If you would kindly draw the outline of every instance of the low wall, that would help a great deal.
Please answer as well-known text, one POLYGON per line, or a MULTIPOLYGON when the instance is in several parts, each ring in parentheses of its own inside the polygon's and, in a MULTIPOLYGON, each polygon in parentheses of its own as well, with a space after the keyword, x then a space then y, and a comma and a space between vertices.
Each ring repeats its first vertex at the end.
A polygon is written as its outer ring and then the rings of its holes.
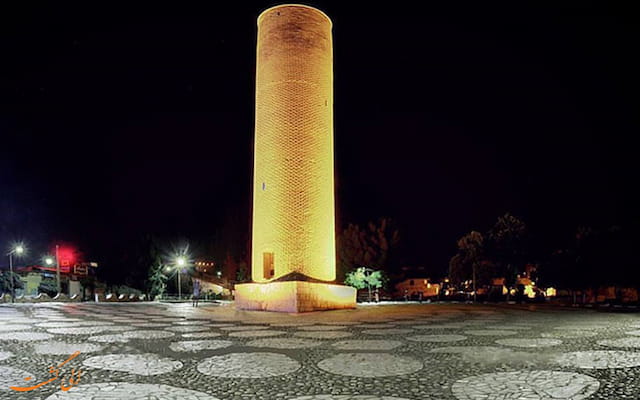
POLYGON ((302 281, 285 281, 283 282, 255 283, 239 284, 235 285, 235 304, 237 309, 287 312, 296 313, 323 310, 356 308, 356 289, 352 287, 334 284, 302 281))

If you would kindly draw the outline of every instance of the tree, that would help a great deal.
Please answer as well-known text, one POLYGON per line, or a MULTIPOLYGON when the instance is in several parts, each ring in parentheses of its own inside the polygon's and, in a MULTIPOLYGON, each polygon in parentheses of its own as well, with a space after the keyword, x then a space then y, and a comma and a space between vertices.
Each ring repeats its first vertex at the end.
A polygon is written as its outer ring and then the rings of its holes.
POLYGON ((462 254, 457 253, 450 259, 449 264, 449 278, 452 284, 457 285, 464 281, 469 279, 472 275, 472 271, 468 267, 470 266, 464 262, 464 258, 462 254))
POLYGON ((505 279, 505 283, 509 288, 515 284, 516 276, 521 270, 526 256, 526 239, 527 229, 525 223, 521 220, 507 212, 504 216, 499 217, 495 225, 488 233, 489 240, 488 247, 489 256, 494 262, 499 272, 505 279))
POLYGON ((597 298, 598 290, 601 286, 613 286, 620 285, 629 286, 634 284, 634 269, 635 257, 628 251, 634 247, 634 243, 630 243, 621 228, 617 226, 613 226, 606 228, 596 229, 586 226, 582 226, 577 228, 575 246, 575 261, 576 277, 580 282, 583 288, 591 288, 594 298, 597 298))
POLYGON ((139 261, 147 270, 146 288, 150 298, 153 299, 157 296, 162 296, 166 289, 168 277, 166 276, 164 271, 165 265, 162 258, 161 246, 157 238, 153 236, 146 236, 147 252, 140 257, 139 261))
POLYGON ((20 279, 19 275, 17 273, 9 271, 2 271, 0 274, 0 293, 6 293, 11 294, 11 280, 13 280, 14 289, 19 289, 23 288, 23 283, 20 279))
POLYGON ((387 279, 383 271, 379 270, 375 270, 365 267, 360 267, 347 273, 344 283, 357 289, 368 289, 368 299, 371 303, 371 294, 372 288, 381 288, 386 285, 387 279))
POLYGON ((390 265, 390 260, 394 250, 400 241, 399 232, 393 225, 392 221, 388 218, 380 218, 376 223, 370 222, 364 227, 354 224, 349 224, 338 238, 338 254, 337 279, 341 280, 346 277, 346 272, 362 266, 368 266, 380 269, 387 269, 390 265))
POLYGON ((157 262, 156 264, 151 267, 149 271, 149 275, 147 281, 147 287, 150 299, 153 300, 157 296, 161 296, 165 293, 166 287, 167 277, 164 272, 164 266, 161 262, 157 262))
POLYGON ((466 270, 471 272, 471 278, 473 282, 474 300, 476 299, 477 288, 478 284, 478 277, 482 275, 482 283, 486 284, 490 276, 485 269, 481 271, 481 266, 485 266, 488 265, 485 258, 484 237, 480 232, 472 231, 468 234, 463 236, 457 243, 461 263, 467 266, 466 270))
POLYGON ((247 263, 243 261, 238 264, 238 267, 236 275, 236 282, 242 283, 247 281, 250 280, 247 263))

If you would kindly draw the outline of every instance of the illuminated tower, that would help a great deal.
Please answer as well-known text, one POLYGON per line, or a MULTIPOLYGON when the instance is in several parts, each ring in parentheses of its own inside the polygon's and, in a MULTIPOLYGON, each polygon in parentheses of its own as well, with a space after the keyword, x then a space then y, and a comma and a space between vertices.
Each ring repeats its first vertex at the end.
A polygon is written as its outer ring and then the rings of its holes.
POLYGON ((335 279, 336 250, 335 245, 334 169, 333 130, 333 76, 331 20, 321 11, 304 5, 282 5, 265 10, 258 18, 257 60, 256 67, 256 110, 253 199, 252 264, 252 278, 255 284, 236 285, 236 304, 241 308, 283 311, 306 311, 316 309, 355 307, 355 291, 351 288, 329 283, 335 279))

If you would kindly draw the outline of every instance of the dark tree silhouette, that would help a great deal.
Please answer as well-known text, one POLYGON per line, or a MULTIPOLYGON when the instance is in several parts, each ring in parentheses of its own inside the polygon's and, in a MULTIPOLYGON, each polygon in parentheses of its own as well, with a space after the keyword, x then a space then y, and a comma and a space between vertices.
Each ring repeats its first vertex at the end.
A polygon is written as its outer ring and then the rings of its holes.
POLYGON ((505 278, 505 286, 512 287, 515 283, 517 274, 521 272, 526 262, 527 252, 527 244, 526 240, 527 230, 525 223, 523 221, 507 212, 504 216, 499 217, 495 225, 488 233, 488 255, 493 261, 497 269, 497 273, 501 275, 505 278))
POLYGON ((349 224, 343 232, 338 238, 338 254, 337 277, 337 281, 344 281, 346 273, 359 267, 367 267, 386 270, 390 267, 393 251, 398 244, 400 239, 398 230, 389 218, 380 218, 376 223, 370 222, 364 227, 354 224, 349 224))

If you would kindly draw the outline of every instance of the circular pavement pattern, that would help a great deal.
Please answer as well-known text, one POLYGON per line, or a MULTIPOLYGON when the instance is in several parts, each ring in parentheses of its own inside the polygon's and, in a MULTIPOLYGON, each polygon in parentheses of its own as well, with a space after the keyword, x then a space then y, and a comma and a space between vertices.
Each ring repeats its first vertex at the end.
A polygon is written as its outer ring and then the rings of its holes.
POLYGON ((505 351, 505 349, 499 347, 491 346, 446 346, 446 347, 433 348, 430 352, 435 353, 460 354, 464 354, 471 353, 475 354, 482 353, 492 353, 496 352, 505 351))
POLYGON ((174 342, 169 345, 170 349, 176 352, 195 352, 203 350, 215 350, 228 347, 233 345, 233 342, 225 340, 198 340, 196 341, 184 341, 174 342))
POLYGON ((185 326, 171 326, 164 329, 170 331, 182 333, 196 332, 207 331, 211 328, 207 327, 185 326))
POLYGON ((55 342, 41 342, 33 345, 35 353, 40 354, 65 355, 70 355, 77 351, 84 353, 88 353, 97 352, 103 349, 103 346, 90 343, 70 343, 53 341, 55 342))
POLYGON ((307 396, 297 397, 291 400, 408 400, 408 399, 386 396, 362 395, 313 395, 307 396))
POLYGON ((640 348, 640 337, 633 337, 631 338, 609 339, 605 340, 601 340, 596 343, 603 346, 613 347, 624 348, 640 348))
POLYGON ((88 399, 117 400, 123 399, 132 400, 167 399, 196 400, 218 400, 218 399, 202 392, 159 384, 149 384, 116 382, 108 382, 110 383, 87 384, 81 384, 68 391, 59 391, 46 398, 46 400, 84 400, 88 399))
POLYGON ((341 350, 390 350, 394 349, 403 345, 403 342, 395 340, 348 340, 344 341, 341 341, 333 344, 333 348, 334 347, 341 350))
POLYGON ((598 380, 588 376, 576 373, 555 371, 535 370, 533 371, 525 371, 490 373, 462 379, 455 382, 451 389, 455 397, 460 400, 503 400, 507 399, 538 400, 549 400, 553 399, 576 400, 586 399, 597 391, 600 385, 598 380))
POLYGON ((256 331, 244 331, 232 332, 227 335, 230 337, 237 337, 241 338, 254 337, 268 337, 281 335, 287 333, 284 331, 280 331, 258 330, 256 331))
POLYGON ((129 339, 121 335, 99 335, 95 336, 92 336, 87 339, 91 341, 103 343, 125 343, 129 341, 129 339))
POLYGON ((499 339, 494 342, 502 345, 518 347, 525 348, 532 348, 547 347, 556 346, 562 344, 562 341, 557 339, 539 338, 509 338, 505 339, 499 339))
POLYGON ((82 362, 84 366, 107 370, 126 372, 138 375, 149 376, 162 374, 174 371, 180 369, 183 365, 180 361, 176 361, 168 358, 161 358, 157 355, 152 353, 144 354, 114 354, 90 357, 82 362))
POLYGON ((576 339, 577 338, 587 338, 592 337, 597 335, 597 332, 587 331, 572 331, 566 330, 568 331, 560 331, 545 333, 540 334, 542 337, 553 338, 576 339))
POLYGON ((108 326, 104 327, 106 332, 117 332, 130 331, 136 329, 135 327, 129 326, 108 326))
POLYGON ((407 340, 418 342, 438 343, 443 342, 454 342, 461 341, 466 339, 466 337, 462 335, 448 334, 444 334, 442 335, 418 335, 407 337, 407 340))
POLYGON ((178 325, 193 325, 204 324, 208 322, 209 321, 203 320, 188 320, 184 321, 178 321, 173 323, 173 324, 178 325))
POLYGON ((87 326, 83 327, 78 327, 58 328, 54 328, 46 329, 50 333, 56 334, 73 335, 91 335, 104 332, 109 330, 109 326, 87 326))
POLYGON ((465 333, 473 336, 507 336, 514 335, 518 333, 517 331, 510 330, 506 330, 490 329, 484 330, 480 329, 482 330, 469 330, 465 331, 465 333))
MULTIPOLYGON (((78 322, 47 322, 39 323, 35 324, 36 327, 43 328, 66 328, 73 327, 86 326, 87 324, 86 322, 80 321, 78 322)), ((96 321, 96 323, 100 322, 101 321, 96 321)))
POLYGON ((197 332, 195 333, 190 333, 182 334, 181 336, 185 338, 205 338, 218 337, 223 335, 221 333, 213 332, 197 332))
POLYGON ((265 339, 259 339, 251 341, 245 344, 248 346, 263 348, 289 349, 293 349, 310 348, 319 346, 323 344, 322 342, 304 339, 294 338, 269 338, 265 339))
POLYGON ((382 353, 342 353, 318 362, 318 367, 328 372, 338 375, 360 377, 379 377, 411 374, 423 368, 423 363, 415 358, 382 353))
POLYGON ((0 334, 0 341, 8 341, 12 340, 21 341, 34 341, 47 340, 53 338, 54 336, 48 333, 32 332, 8 332, 0 334))
POLYGON ((259 330, 266 329, 270 328, 268 326, 256 325, 245 325, 243 326, 238 326, 220 327, 221 330, 228 331, 242 331, 259 330))
POLYGON ((354 326, 358 328, 369 329, 380 329, 393 328, 397 325, 389 323, 387 323, 375 324, 371 323, 372 324, 362 324, 356 325, 354 326))
POLYGON ((285 323, 271 323, 270 326, 273 327, 296 327, 305 326, 316 325, 312 322, 289 322, 285 323))
POLYGON ((415 329, 423 330, 424 329, 457 329, 462 328, 466 325, 468 324, 464 323, 448 323, 446 324, 439 324, 421 325, 417 325, 411 326, 415 329))
POLYGON ((20 324, 17 324, 13 325, 0 325, 0 332, 7 332, 14 331, 27 330, 32 329, 32 326, 28 325, 20 324))
POLYGON ((161 328, 168 327, 171 325, 168 323, 154 323, 151 322, 147 323, 136 323, 130 324, 135 327, 152 328, 161 328))
POLYGON ((29 377, 32 379, 35 377, 30 373, 20 369, 4 366, 0 366, 0 391, 10 391, 14 393, 10 388, 10 386, 29 386, 30 382, 23 379, 29 377))
POLYGON ((349 332, 337 331, 312 331, 308 332, 298 332, 294 333, 294 336, 306 338, 317 339, 335 339, 349 337, 353 335, 353 334, 349 332))
POLYGON ((387 329, 376 329, 364 330, 361 332, 367 334, 372 335, 402 335, 411 333, 414 331, 411 329, 393 328, 389 328, 387 329))
POLYGON ((302 326, 298 327, 298 330, 303 331, 330 331, 344 329, 348 326, 340 325, 312 325, 310 326, 302 326))
POLYGON ((575 367, 585 369, 603 369, 626 368, 640 366, 640 352, 616 351, 605 351, 582 351, 566 353, 561 354, 554 357, 554 361, 561 365, 575 367))
POLYGON ((301 367, 300 363, 282 354, 270 353, 235 353, 207 358, 198 364, 197 369, 201 374, 212 376, 228 378, 264 378, 288 374, 296 371, 301 367))
POLYGON ((126 338, 131 339, 161 339, 175 336, 173 332, 164 331, 144 330, 140 330, 136 331, 125 332, 121 335, 126 338))
POLYGON ((571 325, 566 325, 555 327, 554 328, 554 329, 559 330, 588 330, 609 329, 611 325, 605 324, 573 324, 571 325))

